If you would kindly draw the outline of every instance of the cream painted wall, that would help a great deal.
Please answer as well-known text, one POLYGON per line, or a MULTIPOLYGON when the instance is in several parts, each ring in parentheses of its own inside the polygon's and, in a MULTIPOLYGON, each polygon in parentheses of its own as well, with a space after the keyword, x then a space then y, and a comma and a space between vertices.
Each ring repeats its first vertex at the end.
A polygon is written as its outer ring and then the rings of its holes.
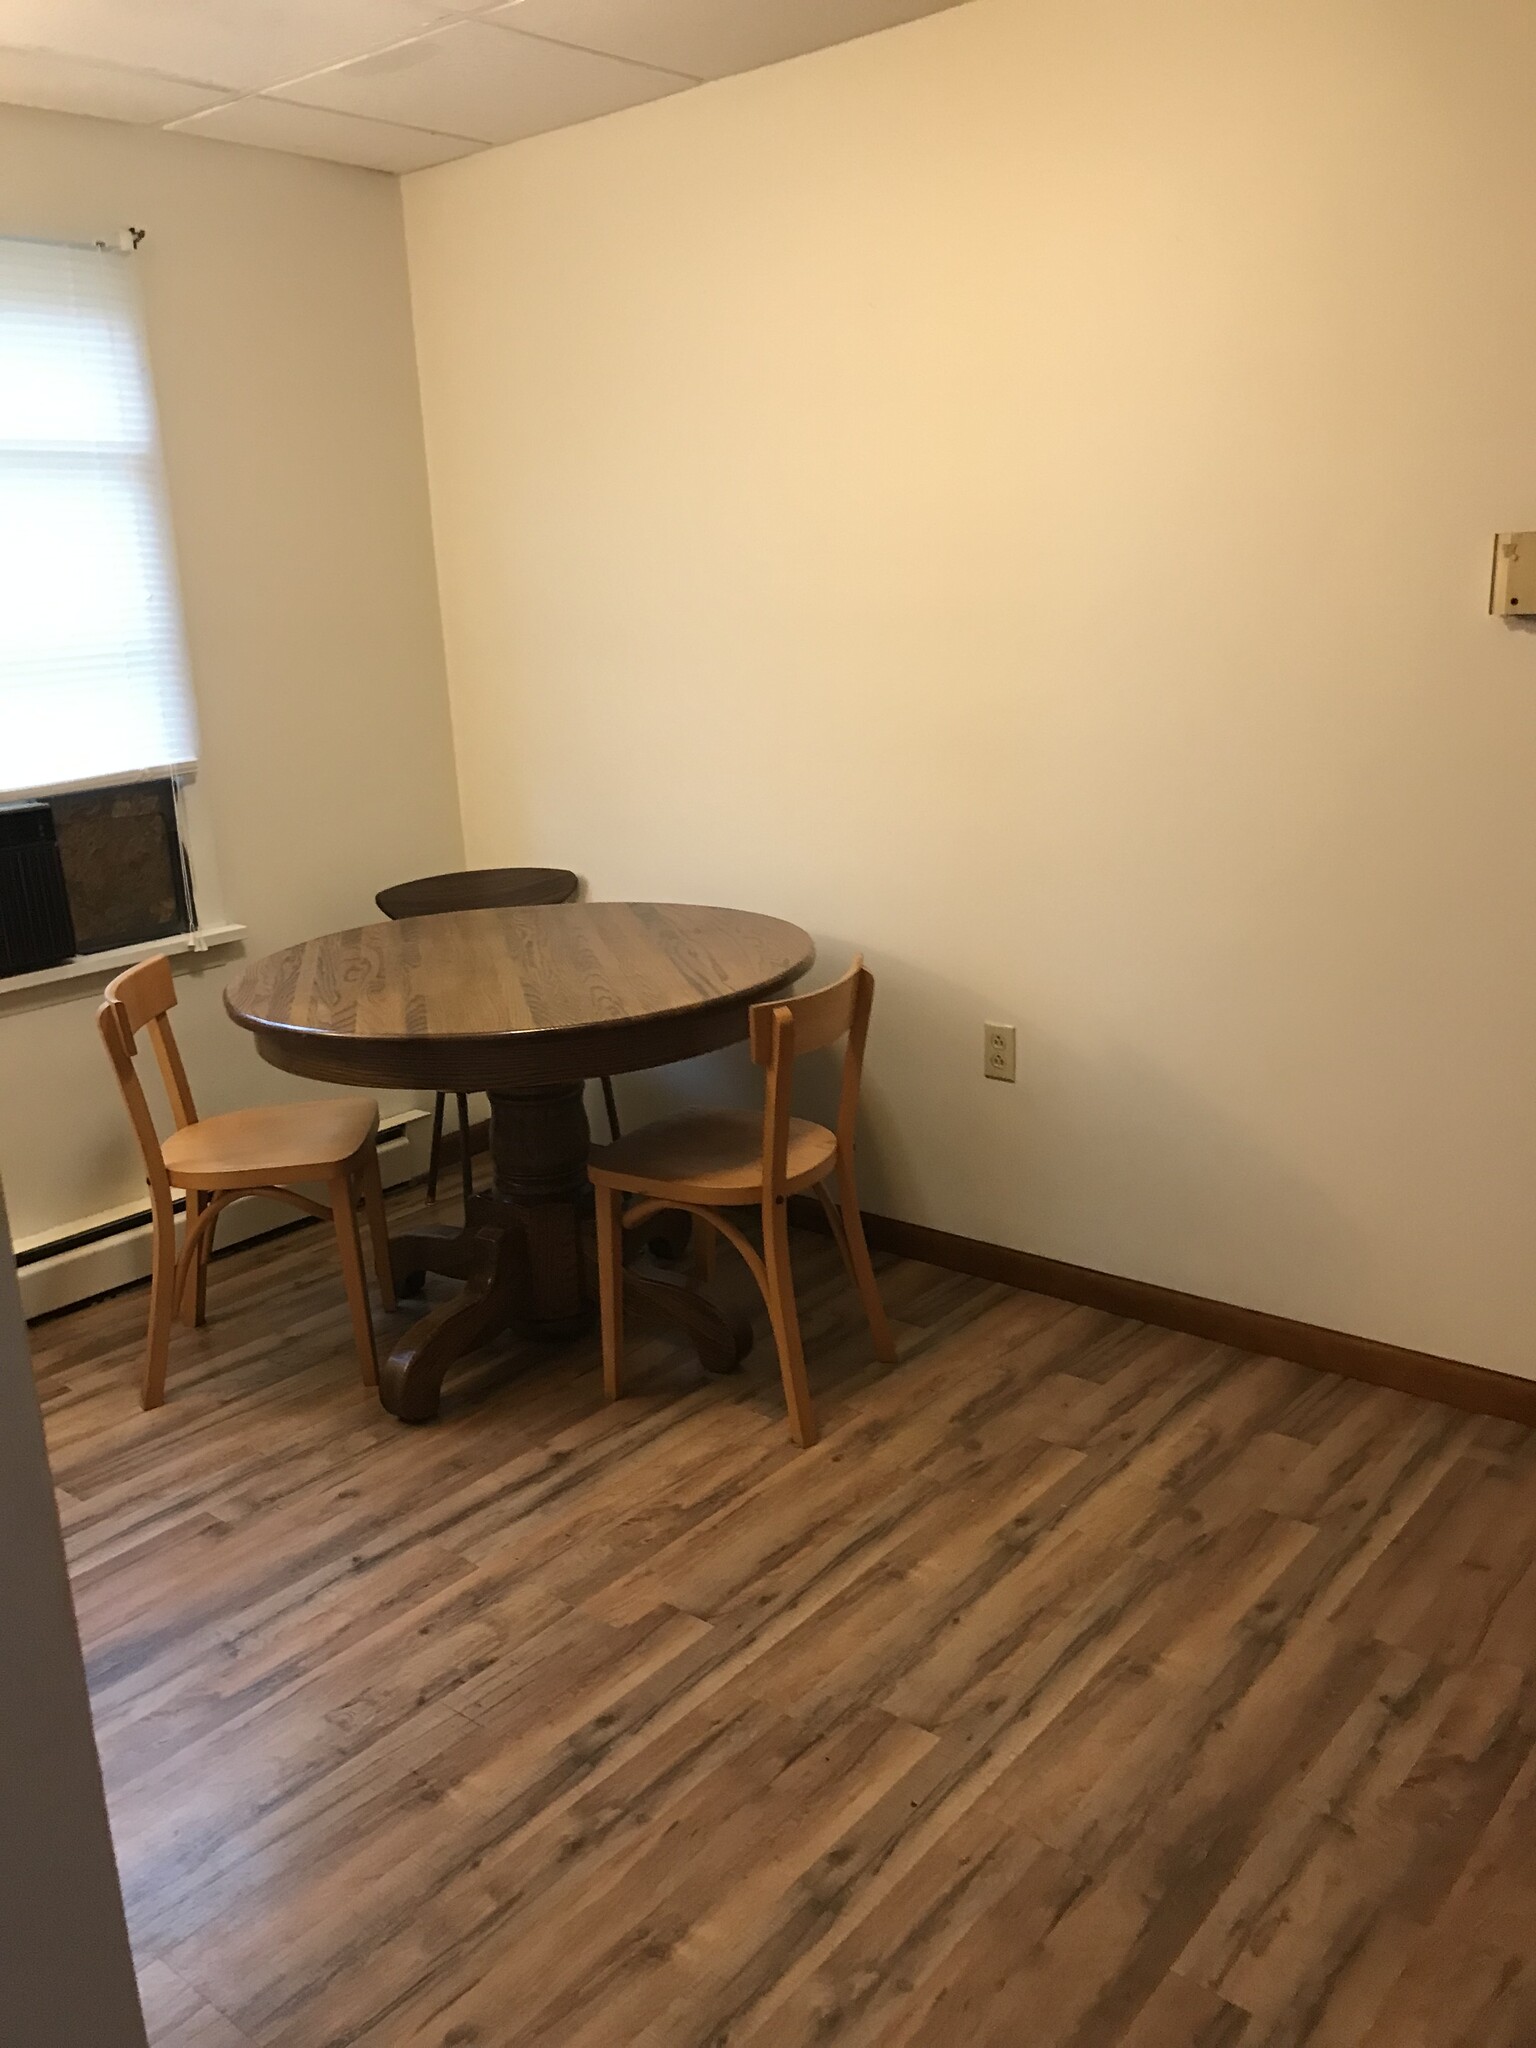
POLYGON ((1492 533, 1536 522, 1536 275, 1528 259, 1536 13, 1518 0, 1297 0, 1262 10, 1214 0, 980 0, 912 27, 408 179, 405 216, 468 856, 570 862, 603 894, 723 900, 801 919, 834 969, 860 944, 878 972, 864 1170, 870 1206, 982 1237, 1529 1375, 1536 1372, 1536 640, 1486 616, 1492 533), (981 1079, 982 1019, 1017 1021, 1019 1085, 981 1079))
MULTIPOLYGON (((149 231, 135 262, 142 279, 203 748, 198 797, 215 843, 223 905, 228 918, 248 925, 249 954, 373 916, 372 893, 389 881, 459 863, 462 855, 426 499, 398 186, 380 174, 107 123, 0 108, 0 232, 88 239, 129 221, 149 231)), ((100 982, 63 987, 52 1001, 0 996, 0 1154, 17 1234, 30 1235, 142 1195, 142 1173, 93 1023, 100 982)), ((222 1011, 220 992, 241 957, 225 951, 179 973, 178 1024, 202 1109, 322 1091, 268 1069, 222 1011)))

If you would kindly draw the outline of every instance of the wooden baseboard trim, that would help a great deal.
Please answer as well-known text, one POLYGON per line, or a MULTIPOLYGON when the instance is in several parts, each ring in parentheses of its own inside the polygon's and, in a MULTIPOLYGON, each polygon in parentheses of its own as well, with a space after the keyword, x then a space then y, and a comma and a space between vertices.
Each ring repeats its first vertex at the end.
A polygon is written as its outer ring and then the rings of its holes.
MULTIPOLYGON (((870 1244, 899 1255, 1267 1356, 1277 1357, 1474 1412, 1536 1427, 1536 1381, 1229 1303, 1107 1273, 889 1217, 866 1213, 864 1220, 870 1244)), ((826 1229, 819 1203, 796 1200, 795 1221, 808 1227, 826 1229)))
MULTIPOLYGON (((1121 1276, 866 1211, 864 1221, 869 1244, 897 1255, 1267 1356, 1277 1357, 1462 1409, 1536 1427, 1536 1382, 1452 1359, 1121 1276)), ((826 1218, 817 1200, 798 1196, 790 1203, 796 1225, 826 1232, 826 1218)), ((470 1126, 471 1149, 476 1155, 488 1147, 489 1125, 483 1121, 470 1126)), ((445 1132, 443 1166, 458 1163, 457 1132, 445 1132)))

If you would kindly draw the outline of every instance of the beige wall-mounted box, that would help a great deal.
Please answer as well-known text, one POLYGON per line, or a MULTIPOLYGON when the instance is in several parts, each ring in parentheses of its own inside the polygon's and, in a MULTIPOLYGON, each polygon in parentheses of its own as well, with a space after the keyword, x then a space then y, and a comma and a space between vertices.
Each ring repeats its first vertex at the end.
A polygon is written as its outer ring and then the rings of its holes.
POLYGON ((1490 611, 1496 616, 1536 616, 1536 532, 1513 532, 1496 535, 1490 604, 1490 611))

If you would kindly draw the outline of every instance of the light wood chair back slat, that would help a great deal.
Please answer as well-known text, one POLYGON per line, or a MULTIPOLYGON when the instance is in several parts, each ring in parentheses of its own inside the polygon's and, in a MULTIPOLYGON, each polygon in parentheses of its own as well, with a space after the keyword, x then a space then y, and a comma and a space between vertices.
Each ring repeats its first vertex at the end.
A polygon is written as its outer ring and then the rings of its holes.
POLYGON ((766 1202, 781 1193, 786 1183, 789 1136, 792 1117, 793 1075, 796 1052, 796 1023, 788 1004, 772 1011, 765 1068, 763 1159, 764 1197, 766 1202))
POLYGON ((164 1163, 158 1129, 137 1070, 137 1033, 132 1021, 133 1012, 118 994, 118 981, 109 985, 96 1018, 142 1155, 155 1205, 170 1201, 170 1186, 164 1163))
POLYGON ((178 1129, 187 1128, 199 1120, 179 1046, 167 1016, 162 1016, 150 1020, 146 1030, 160 1071, 162 1083, 178 1129))
POLYGON ((874 978, 858 954, 843 977, 825 987, 806 994, 754 1006, 748 1017, 753 1061, 767 1069, 765 1112, 765 1157, 779 1168, 775 1179, 782 1179, 792 1092, 790 1075, 795 1059, 844 1040, 836 1131, 840 1148, 851 1157, 857 1121, 863 1062, 874 991, 874 978))
POLYGON ((774 1020, 782 1011, 794 1019, 796 1052, 811 1053, 836 1043, 852 1030, 864 984, 873 982, 859 954, 840 979, 812 992, 755 1005, 748 1015, 752 1056, 757 1064, 766 1066, 771 1056, 774 1020))
POLYGON ((165 1175, 157 1125, 138 1072, 139 1033, 149 1036, 177 1129, 196 1121, 184 1070, 166 1014, 177 1001, 168 960, 157 956, 126 971, 108 984, 97 1020, 141 1149, 152 1186, 165 1175))
POLYGON ((130 1031, 136 1035, 153 1019, 163 1018, 178 1002, 169 959, 158 955, 127 969, 110 982, 104 994, 105 1001, 116 1006, 125 1015, 130 1031))
MULTIPOLYGON (((115 1042, 130 1063, 136 1059, 140 1032, 149 1038, 176 1127, 182 1129, 197 1121, 197 1114, 185 1068, 168 1015, 178 1001, 168 959, 157 956, 125 971, 108 985, 98 1020, 111 1053, 115 1042)), ((136 1070, 131 1064, 125 1069, 114 1054, 114 1064, 126 1096, 134 1089, 143 1097, 136 1070)))

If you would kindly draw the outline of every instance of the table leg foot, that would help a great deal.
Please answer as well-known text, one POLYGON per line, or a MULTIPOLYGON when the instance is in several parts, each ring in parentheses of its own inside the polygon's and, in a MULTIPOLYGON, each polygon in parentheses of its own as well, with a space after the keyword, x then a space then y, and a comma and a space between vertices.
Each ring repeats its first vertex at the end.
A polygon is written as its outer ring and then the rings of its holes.
POLYGON ((754 1333, 748 1315, 728 1312, 688 1280, 644 1273, 629 1265, 624 1270, 625 1307, 681 1330, 694 1345, 704 1369, 717 1375, 735 1371, 752 1347, 754 1333))
POLYGON ((404 1331, 379 1373, 379 1398, 386 1410, 404 1422, 426 1422, 437 1416, 443 1379, 450 1365, 514 1321, 525 1282, 518 1269, 526 1262, 516 1233, 481 1228, 465 1235, 463 1257, 463 1289, 455 1298, 431 1311, 404 1331))
POLYGON ((477 1260, 473 1229, 450 1229, 428 1228, 392 1236, 390 1245, 391 1265, 397 1293, 412 1296, 421 1294, 428 1272, 463 1279, 477 1260))

